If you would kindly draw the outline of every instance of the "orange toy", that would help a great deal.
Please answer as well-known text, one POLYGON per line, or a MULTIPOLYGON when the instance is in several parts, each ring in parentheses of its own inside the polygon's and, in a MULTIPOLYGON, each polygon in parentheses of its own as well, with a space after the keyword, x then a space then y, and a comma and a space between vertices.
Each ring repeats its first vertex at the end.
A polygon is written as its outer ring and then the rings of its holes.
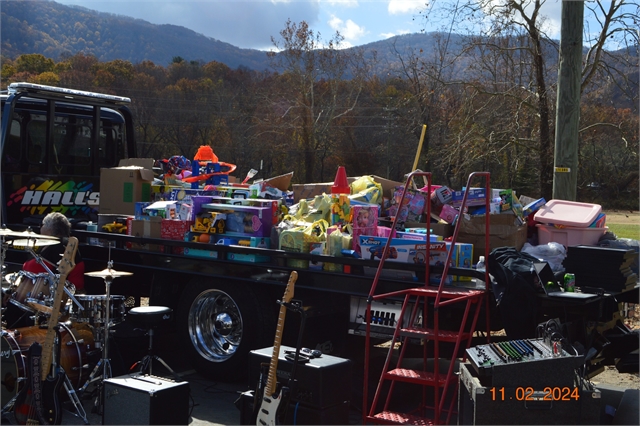
POLYGON ((194 155, 194 160, 201 161, 206 161, 214 163, 218 163, 219 162, 218 158, 215 154, 210 146, 200 146, 195 156, 194 155))
POLYGON ((216 163, 219 164, 221 168, 227 168, 227 170, 205 174, 187 177, 182 179, 183 182, 191 183, 206 180, 214 176, 221 175, 227 175, 234 172, 237 166, 234 164, 220 162, 210 146, 201 146, 194 157, 195 167, 198 167, 197 161, 216 163))

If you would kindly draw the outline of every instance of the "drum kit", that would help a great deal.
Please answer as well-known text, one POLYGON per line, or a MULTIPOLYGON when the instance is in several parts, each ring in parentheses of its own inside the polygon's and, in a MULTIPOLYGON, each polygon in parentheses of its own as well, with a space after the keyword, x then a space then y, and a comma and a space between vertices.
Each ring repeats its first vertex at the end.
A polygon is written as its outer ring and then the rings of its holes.
POLYGON ((113 270, 113 263, 110 259, 105 270, 94 272, 86 272, 86 276, 103 278, 106 290, 106 295, 76 295, 74 284, 65 282, 59 318, 52 319, 54 296, 60 280, 60 274, 55 274, 37 252, 39 248, 62 243, 58 238, 37 234, 29 230, 21 232, 0 228, 0 238, 2 245, 0 253, 0 279, 2 286, 1 370, 2 380, 0 388, 2 412, 3 416, 13 410, 16 399, 28 379, 27 353, 33 342, 43 343, 48 329, 42 324, 57 320, 57 336, 53 350, 59 366, 65 373, 64 388, 79 417, 88 425, 87 417, 79 397, 92 384, 96 385, 97 396, 94 404, 97 412, 102 413, 104 380, 112 377, 108 346, 111 327, 123 321, 126 313, 125 296, 111 295, 111 284, 115 278, 132 275, 132 273, 113 270), (45 273, 33 273, 25 271, 4 274, 6 250, 10 247, 27 251, 36 262, 44 268, 45 273), (34 325, 12 328, 16 321, 7 324, 6 312, 9 308, 20 313, 24 317, 29 317, 34 325), (89 371, 95 361, 93 371, 89 371))

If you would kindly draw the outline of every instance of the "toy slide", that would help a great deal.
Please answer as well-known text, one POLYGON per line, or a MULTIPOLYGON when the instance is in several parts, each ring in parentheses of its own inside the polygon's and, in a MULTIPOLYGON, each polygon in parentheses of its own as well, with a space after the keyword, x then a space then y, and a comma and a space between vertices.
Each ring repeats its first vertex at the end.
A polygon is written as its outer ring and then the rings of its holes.
POLYGON ((227 170, 194 176, 187 177, 181 180, 184 182, 191 183, 206 180, 214 176, 219 175, 227 175, 234 172, 236 170, 237 166, 234 164, 219 162, 220 168, 226 167, 230 168, 227 170))

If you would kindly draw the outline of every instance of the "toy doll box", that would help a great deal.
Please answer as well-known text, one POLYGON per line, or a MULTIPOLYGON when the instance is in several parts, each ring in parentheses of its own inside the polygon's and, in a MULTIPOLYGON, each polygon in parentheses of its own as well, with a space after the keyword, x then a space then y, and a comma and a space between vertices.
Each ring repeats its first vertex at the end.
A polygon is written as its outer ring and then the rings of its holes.
MULTIPOLYGON (((205 210, 221 213, 226 215, 225 222, 225 234, 236 236, 255 237, 269 237, 271 233, 271 229, 273 221, 273 213, 271 207, 232 205, 213 203, 200 204, 200 211, 205 210)), ((194 210, 196 208, 194 199, 194 210)))

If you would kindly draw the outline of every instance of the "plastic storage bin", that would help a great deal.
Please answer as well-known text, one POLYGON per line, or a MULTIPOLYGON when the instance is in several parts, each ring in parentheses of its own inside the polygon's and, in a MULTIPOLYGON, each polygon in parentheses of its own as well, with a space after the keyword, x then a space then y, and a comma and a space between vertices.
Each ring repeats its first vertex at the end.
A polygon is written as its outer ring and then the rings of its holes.
POLYGON ((564 200, 550 200, 535 213, 534 220, 541 223, 546 224, 562 225, 571 227, 586 228, 594 221, 601 212, 602 209, 600 205, 596 204, 583 203, 564 200))
POLYGON ((550 242, 555 242, 565 246, 586 245, 596 245, 601 236, 608 230, 608 227, 600 228, 580 228, 570 227, 558 228, 546 225, 537 224, 539 244, 546 244, 550 242))

